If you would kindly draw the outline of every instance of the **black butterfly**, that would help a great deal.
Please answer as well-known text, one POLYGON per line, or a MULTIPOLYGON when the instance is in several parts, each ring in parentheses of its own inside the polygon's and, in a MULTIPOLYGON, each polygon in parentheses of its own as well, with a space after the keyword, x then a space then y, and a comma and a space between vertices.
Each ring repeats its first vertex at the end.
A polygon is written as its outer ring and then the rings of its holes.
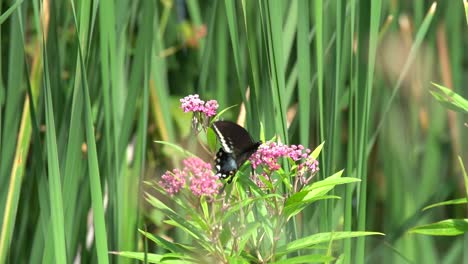
POLYGON ((233 122, 227 121, 218 121, 213 123, 212 127, 222 147, 219 150, 216 155, 215 160, 216 175, 222 179, 229 178, 227 182, 231 183, 236 172, 243 164, 258 148, 261 144, 261 142, 254 142, 248 132, 242 127, 233 122))

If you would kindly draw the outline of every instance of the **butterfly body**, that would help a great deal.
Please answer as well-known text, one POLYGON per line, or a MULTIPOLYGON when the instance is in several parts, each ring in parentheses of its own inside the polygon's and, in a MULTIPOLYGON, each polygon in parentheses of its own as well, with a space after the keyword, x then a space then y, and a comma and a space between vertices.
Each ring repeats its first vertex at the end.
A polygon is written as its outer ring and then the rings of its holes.
POLYGON ((233 122, 227 121, 218 121, 213 123, 212 127, 217 137, 221 144, 221 147, 216 155, 215 162, 216 174, 223 179, 228 179, 228 183, 232 182, 232 178, 245 161, 257 150, 261 143, 261 142, 254 142, 248 132, 242 127, 233 122))

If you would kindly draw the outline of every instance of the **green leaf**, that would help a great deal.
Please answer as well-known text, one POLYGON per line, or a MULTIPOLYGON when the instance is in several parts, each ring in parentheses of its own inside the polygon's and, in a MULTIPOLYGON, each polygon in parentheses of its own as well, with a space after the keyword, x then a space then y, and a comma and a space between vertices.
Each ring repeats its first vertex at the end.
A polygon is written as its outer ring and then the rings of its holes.
POLYGON ((327 243, 331 241, 339 240, 347 238, 360 237, 368 236, 373 235, 385 235, 382 233, 376 232, 354 231, 345 231, 343 232, 332 232, 320 233, 305 237, 291 242, 285 245, 278 247, 276 255, 279 256, 292 252, 303 249, 322 243, 327 243))
MULTIPOLYGON (((56 263, 67 263, 66 244, 64 221, 63 199, 62 190, 58 151, 57 139, 55 126, 53 104, 48 65, 47 56, 44 56, 45 88, 45 103, 46 125, 46 146, 48 170, 49 194, 51 213, 52 237, 53 239, 55 258, 56 263)), ((44 47, 43 52, 46 52, 44 47)))
POLYGON ((331 256, 316 254, 309 254, 311 255, 306 255, 295 257, 289 258, 275 262, 273 263, 276 264, 290 264, 309 263, 321 263, 333 261, 335 258, 331 256))
MULTIPOLYGON (((125 251, 121 251, 119 252, 111 252, 109 253, 124 257, 138 260, 143 261, 145 260, 145 252, 137 252, 125 251)), ((148 253, 146 254, 147 258, 147 261, 150 263, 161 263, 162 258, 163 260, 164 255, 158 254, 148 253)))
MULTIPOLYGON (((301 199, 296 201, 292 201, 288 200, 288 204, 284 209, 284 213, 288 219, 293 216, 298 214, 299 213, 309 205, 315 201, 331 199, 340 199, 340 197, 339 196, 327 195, 323 195, 325 196, 315 197, 310 199, 304 200, 303 197, 294 197, 294 199, 301 199)), ((304 195, 305 196, 307 194, 303 194, 300 196, 304 195)))
POLYGON ((185 231, 196 239, 201 240, 205 240, 206 237, 202 234, 201 230, 198 230, 195 226, 178 215, 178 214, 168 207, 158 199, 148 194, 146 196, 147 200, 151 205, 160 210, 168 217, 174 221, 178 226, 185 230, 185 231))
POLYGON ((182 253, 187 254, 195 251, 197 249, 188 245, 178 243, 174 243, 167 240, 160 236, 151 234, 151 233, 144 231, 139 229, 139 232, 144 236, 154 242, 159 246, 171 252, 176 253, 182 253))
POLYGON ((210 124, 210 126, 213 122, 218 121, 219 118, 226 112, 234 108, 235 107, 239 106, 236 104, 237 105, 233 105, 226 108, 221 111, 214 116, 211 120, 212 120, 210 124))
POLYGON ((465 168, 462 160, 460 156, 458 156, 459 161, 461 169, 463 173, 465 186, 466 196, 466 201, 468 201, 468 174, 465 168))
POLYGON ((317 159, 320 154, 325 143, 325 141, 323 142, 317 147, 313 150, 309 157, 312 157, 313 159, 317 159))
POLYGON ((21 5, 24 0, 18 0, 12 4, 1 16, 0 14, 0 25, 3 24, 6 19, 8 19, 11 14, 21 5))
POLYGON ((456 93, 452 90, 441 85, 435 84, 437 83, 432 83, 437 89, 433 91, 431 91, 431 93, 435 99, 439 101, 441 104, 450 109, 459 112, 464 113, 468 113, 468 100, 464 99, 463 97, 456 93))
POLYGON ((252 235, 256 234, 258 229, 259 229, 261 224, 258 222, 251 222, 253 223, 248 223, 248 224, 243 230, 238 247, 238 252, 242 252, 243 251, 245 246, 251 237, 252 235))
POLYGON ((216 135, 212 128, 210 127, 208 127, 207 132, 207 141, 209 149, 214 152, 216 151, 217 141, 216 135))
POLYGON ((196 156, 196 155, 175 144, 169 142, 163 141, 154 141, 154 142, 159 144, 166 145, 182 153, 187 156, 197 157, 196 156))
MULTIPOLYGON (((187 263, 187 261, 191 263, 195 263, 197 260, 187 255, 181 254, 176 254, 172 253, 166 254, 160 254, 146 253, 147 259, 149 263, 187 263)), ((145 252, 118 251, 120 252, 111 252, 109 253, 128 258, 135 259, 143 261, 145 260, 145 252)))
POLYGON ((409 230, 409 233, 414 233, 427 235, 438 236, 454 236, 463 234, 468 231, 468 219, 449 219, 430 224, 418 226, 409 230))
POLYGON ((460 199, 455 199, 441 202, 430 205, 422 209, 424 210, 422 211, 436 207, 448 205, 455 205, 462 204, 466 204, 468 203, 467 198, 458 198, 460 199))
POLYGON ((466 0, 464 0, 464 5, 465 13, 467 24, 468 26, 468 1, 466 0))

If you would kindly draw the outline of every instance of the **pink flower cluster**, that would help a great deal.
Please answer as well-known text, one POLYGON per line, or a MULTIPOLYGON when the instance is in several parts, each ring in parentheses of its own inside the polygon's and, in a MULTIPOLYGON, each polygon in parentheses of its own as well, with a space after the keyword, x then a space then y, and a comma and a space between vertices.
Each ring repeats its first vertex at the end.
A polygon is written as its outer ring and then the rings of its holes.
POLYGON ((271 142, 266 142, 259 147, 256 153, 253 154, 249 159, 254 169, 260 166, 264 166, 271 172, 278 170, 282 167, 279 162, 279 158, 284 158, 289 157, 295 162, 299 163, 298 170, 298 174, 302 175, 309 171, 313 173, 317 172, 319 169, 318 165, 318 161, 310 157, 311 150, 301 145, 293 145, 289 146, 281 143, 271 142))
POLYGON ((171 172, 167 171, 162 177, 159 183, 169 195, 173 195, 179 192, 185 185, 187 178, 190 182, 190 189, 194 195, 199 196, 206 195, 204 196, 212 197, 219 192, 217 191, 222 185, 212 171, 211 165, 196 157, 191 157, 183 160, 184 168, 183 170, 175 169, 171 172))
POLYGON ((178 169, 174 169, 172 172, 168 171, 162 175, 161 180, 159 183, 166 191, 168 194, 173 195, 176 193, 178 193, 181 188, 183 188, 186 182, 186 178, 187 174, 185 170, 182 171, 178 169))
POLYGON ((210 117, 216 115, 217 110, 219 106, 216 100, 210 100, 206 102, 200 99, 198 94, 193 94, 195 95, 189 95, 181 99, 180 98, 181 106, 182 110, 185 112, 199 112, 204 114, 208 117, 210 117))

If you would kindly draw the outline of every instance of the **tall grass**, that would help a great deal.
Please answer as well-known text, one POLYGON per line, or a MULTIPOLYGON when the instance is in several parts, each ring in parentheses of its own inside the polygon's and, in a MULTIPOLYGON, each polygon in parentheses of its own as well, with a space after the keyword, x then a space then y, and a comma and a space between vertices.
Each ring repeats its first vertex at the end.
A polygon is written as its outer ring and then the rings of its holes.
POLYGON ((172 169, 179 159, 170 149, 152 142, 159 140, 171 142, 203 156, 190 137, 189 118, 179 109, 178 99, 188 94, 199 93, 205 98, 217 99, 222 108, 238 105, 224 115, 226 119, 238 120, 258 139, 262 127, 267 140, 275 137, 285 143, 302 144, 313 148, 324 141, 319 178, 345 168, 344 176, 362 179, 361 183, 338 188, 334 194, 344 199, 317 203, 296 216, 288 231, 293 239, 320 232, 363 230, 384 232, 387 236, 349 239, 333 248, 332 255, 347 263, 382 262, 391 263, 459 263, 465 257, 463 238, 430 237, 406 233, 409 228, 451 217, 466 218, 466 209, 438 208, 428 212, 420 210, 430 203, 459 197, 464 194, 463 180, 456 156, 468 161, 466 118, 442 108, 429 94, 430 81, 441 83, 467 98, 468 12, 466 1, 381 1, 266 1, 204 1, 186 0, 136 1, 34 1, 2 1, 0 9, 0 263, 69 263, 76 260, 86 263, 130 263, 127 259, 110 255, 108 251, 142 251, 144 243, 137 228, 182 240, 188 237, 165 228, 164 215, 144 202, 144 181, 157 179, 167 169, 172 169))

